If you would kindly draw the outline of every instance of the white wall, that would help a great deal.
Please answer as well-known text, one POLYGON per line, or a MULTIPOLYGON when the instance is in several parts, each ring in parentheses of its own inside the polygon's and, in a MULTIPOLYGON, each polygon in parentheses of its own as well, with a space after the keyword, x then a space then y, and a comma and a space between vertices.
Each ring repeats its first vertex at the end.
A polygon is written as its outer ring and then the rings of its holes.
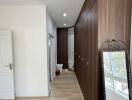
POLYGON ((55 76, 56 67, 57 61, 57 34, 56 25, 53 20, 48 11, 47 9, 47 19, 46 17, 47 23, 47 33, 50 34, 48 33, 52 34, 53 38, 51 40, 51 57, 50 55, 51 61, 51 65, 50 63, 51 67, 50 65, 51 69, 51 80, 52 78, 52 81, 55 76))
POLYGON ((69 68, 74 68, 74 28, 69 28, 68 31, 68 58, 69 68))
POLYGON ((46 7, 43 5, 30 6, 22 6, 18 5, 20 6, 0 6, 0 28, 3 29, 8 29, 12 31, 13 33, 14 56, 15 78, 16 92, 17 97, 18 96, 48 96, 48 84, 47 61, 47 43, 46 24, 46 7))

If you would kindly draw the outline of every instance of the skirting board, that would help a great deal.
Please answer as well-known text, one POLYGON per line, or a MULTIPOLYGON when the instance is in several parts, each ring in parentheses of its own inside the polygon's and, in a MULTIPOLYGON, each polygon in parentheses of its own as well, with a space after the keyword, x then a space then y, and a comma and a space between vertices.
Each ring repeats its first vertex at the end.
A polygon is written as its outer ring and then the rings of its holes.
POLYGON ((33 100, 38 99, 48 99, 48 97, 16 97, 16 99, 14 100, 24 100, 28 99, 26 100, 31 99, 35 99, 33 100))

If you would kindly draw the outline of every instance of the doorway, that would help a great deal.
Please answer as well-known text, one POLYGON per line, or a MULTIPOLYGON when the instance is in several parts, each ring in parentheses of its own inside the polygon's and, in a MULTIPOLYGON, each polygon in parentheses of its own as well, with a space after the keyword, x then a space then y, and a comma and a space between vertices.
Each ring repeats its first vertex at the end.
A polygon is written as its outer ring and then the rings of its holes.
POLYGON ((69 27, 71 28, 58 28, 57 31, 57 63, 59 64, 63 64, 63 69, 68 69, 73 70, 74 68, 74 27, 69 27))

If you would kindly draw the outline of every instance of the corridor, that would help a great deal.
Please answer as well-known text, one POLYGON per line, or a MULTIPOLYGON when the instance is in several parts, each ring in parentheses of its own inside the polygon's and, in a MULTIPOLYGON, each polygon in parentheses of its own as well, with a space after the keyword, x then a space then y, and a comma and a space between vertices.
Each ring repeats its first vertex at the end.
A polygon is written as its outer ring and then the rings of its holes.
POLYGON ((43 97, 39 98, 17 98, 17 100, 84 100, 83 97, 81 90, 76 77, 75 73, 71 71, 63 70, 62 74, 61 75, 56 77, 53 81, 51 87, 51 92, 50 97, 46 98, 41 98, 43 97))

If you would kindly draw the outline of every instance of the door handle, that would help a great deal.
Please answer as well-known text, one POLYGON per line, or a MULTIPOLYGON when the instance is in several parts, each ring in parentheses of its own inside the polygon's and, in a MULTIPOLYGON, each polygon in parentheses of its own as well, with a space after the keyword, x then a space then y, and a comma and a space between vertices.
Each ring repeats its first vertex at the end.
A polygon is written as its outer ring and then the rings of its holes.
POLYGON ((9 64, 10 70, 14 69, 12 68, 12 64, 9 64))
POLYGON ((10 68, 11 71, 13 69, 12 64, 8 64, 10 65, 5 65, 5 66, 10 68))

